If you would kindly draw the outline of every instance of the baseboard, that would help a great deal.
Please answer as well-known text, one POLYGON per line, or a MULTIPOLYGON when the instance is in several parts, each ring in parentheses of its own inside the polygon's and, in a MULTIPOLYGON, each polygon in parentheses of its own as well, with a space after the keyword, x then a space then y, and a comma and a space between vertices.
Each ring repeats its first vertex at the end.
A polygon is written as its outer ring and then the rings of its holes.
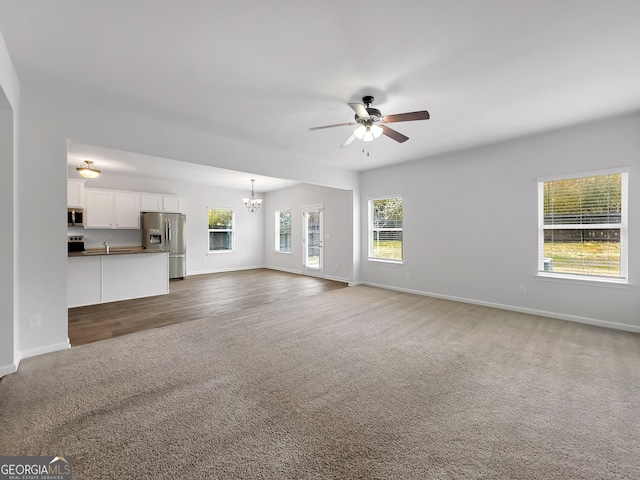
POLYGON ((349 284, 349 280, 348 278, 333 276, 329 275, 325 275, 323 278, 330 280, 349 284))
MULTIPOLYGON (((187 276, 195 275, 230 272, 237 271, 257 269, 267 269, 289 273, 303 275, 304 273, 302 270, 292 269, 281 267, 273 266, 262 265, 258 266, 253 266, 239 267, 224 269, 209 270, 205 271, 189 272, 187 276)), ((335 281, 345 283, 350 283, 348 278, 326 275, 318 278, 322 278, 335 281)))
POLYGON ((187 272, 187 276, 200 275, 206 274, 221 273, 232 272, 236 271, 249 270, 265 268, 270 268, 263 265, 256 266, 250 266, 236 267, 221 269, 205 270, 192 272, 192 271, 187 272))
POLYGON ((300 270, 290 269, 281 267, 271 266, 264 266, 263 268, 289 273, 302 275, 304 271, 300 270))
MULTIPOLYGON (((272 270, 281 271, 294 274, 303 275, 305 273, 301 270, 296 270, 273 266, 265 266, 264 268, 270 269, 272 270)), ((339 282, 344 283, 349 283, 349 279, 347 278, 328 275, 324 275, 320 277, 317 277, 325 279, 339 282)))
POLYGON ((380 288, 436 298, 477 305, 540 316, 578 323, 587 324, 595 326, 631 332, 636 333, 640 333, 640 326, 631 325, 591 318, 533 309, 471 299, 410 289, 368 282, 357 282, 360 284, 380 288))
POLYGON ((9 374, 14 373, 18 370, 18 364, 14 363, 13 364, 5 365, 0 366, 0 378, 4 376, 9 374))
POLYGON ((36 348, 21 351, 21 358, 23 359, 32 357, 53 352, 68 349, 72 347, 68 338, 67 341, 36 348))

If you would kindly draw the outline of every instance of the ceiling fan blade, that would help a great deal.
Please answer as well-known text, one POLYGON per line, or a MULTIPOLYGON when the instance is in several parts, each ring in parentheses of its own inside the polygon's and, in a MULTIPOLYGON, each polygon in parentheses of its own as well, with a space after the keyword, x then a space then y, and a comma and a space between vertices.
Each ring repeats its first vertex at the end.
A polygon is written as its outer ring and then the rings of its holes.
POLYGON ((407 141, 410 138, 384 125, 380 125, 383 130, 383 134, 387 136, 400 143, 407 141))
POLYGON ((340 148, 344 148, 347 147, 355 140, 356 136, 352 133, 350 137, 342 144, 340 148))
POLYGON ((371 117, 367 111, 367 110, 363 104, 355 103, 349 103, 348 105, 351 107, 359 118, 367 119, 371 117))
POLYGON ((401 122, 405 121, 426 120, 430 118, 429 112, 425 110, 421 111, 400 114, 388 115, 382 118, 383 122, 388 123, 401 122))
POLYGON ((343 123, 330 125, 315 127, 313 127, 309 128, 310 131, 315 130, 330 128, 342 126, 351 126, 356 124, 356 122, 346 122, 348 123, 343 123))

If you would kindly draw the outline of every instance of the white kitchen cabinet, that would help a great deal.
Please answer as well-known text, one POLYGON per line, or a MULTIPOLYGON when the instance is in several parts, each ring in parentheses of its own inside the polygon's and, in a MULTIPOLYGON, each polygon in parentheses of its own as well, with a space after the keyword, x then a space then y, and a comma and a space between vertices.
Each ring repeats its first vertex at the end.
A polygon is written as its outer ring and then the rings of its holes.
POLYGON ((106 229, 113 228, 113 213, 114 207, 113 192, 102 190, 88 190, 86 192, 85 228, 106 229))
POLYGON ((95 189, 86 189, 86 195, 85 228, 92 229, 140 229, 140 217, 139 194, 132 192, 124 192, 95 189))
POLYGON ((181 201, 180 197, 172 195, 163 195, 163 211, 169 213, 181 213, 181 201))
POLYGON ((67 206, 70 207, 83 208, 85 205, 85 180, 73 179, 68 179, 67 186, 67 206))
POLYGON ((114 218, 115 228, 140 229, 140 218, 139 195, 135 193, 114 192, 114 204, 115 208, 114 213, 114 218))
POLYGON ((141 211, 148 212, 158 212, 177 213, 181 213, 181 200, 179 196, 171 195, 151 194, 141 193, 141 211))

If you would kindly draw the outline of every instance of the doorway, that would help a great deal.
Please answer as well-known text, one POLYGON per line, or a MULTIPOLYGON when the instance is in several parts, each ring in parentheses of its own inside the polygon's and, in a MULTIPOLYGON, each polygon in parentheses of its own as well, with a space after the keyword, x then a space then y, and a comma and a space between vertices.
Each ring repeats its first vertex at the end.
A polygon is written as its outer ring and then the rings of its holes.
POLYGON ((323 277, 323 204, 309 206, 303 207, 303 274, 308 275, 323 277))

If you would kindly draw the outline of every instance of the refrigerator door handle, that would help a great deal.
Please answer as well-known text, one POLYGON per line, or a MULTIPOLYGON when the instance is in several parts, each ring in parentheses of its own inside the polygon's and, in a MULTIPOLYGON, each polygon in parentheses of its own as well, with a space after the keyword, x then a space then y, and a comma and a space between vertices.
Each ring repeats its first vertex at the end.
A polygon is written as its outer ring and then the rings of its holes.
POLYGON ((167 219, 168 231, 168 237, 169 243, 172 239, 172 230, 171 223, 170 219, 167 219))

